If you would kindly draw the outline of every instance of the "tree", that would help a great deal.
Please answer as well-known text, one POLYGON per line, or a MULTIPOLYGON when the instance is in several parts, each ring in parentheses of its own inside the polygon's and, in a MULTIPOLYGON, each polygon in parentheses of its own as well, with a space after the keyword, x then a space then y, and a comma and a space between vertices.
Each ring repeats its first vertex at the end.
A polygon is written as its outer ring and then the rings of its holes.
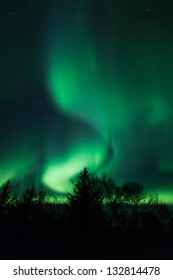
POLYGON ((122 229, 126 230, 127 218, 127 209, 125 201, 122 187, 116 186, 114 192, 114 194, 108 205, 111 227, 114 227, 118 229, 122 229))
POLYGON ((134 182, 130 182, 128 183, 123 185, 122 189, 122 193, 124 197, 125 202, 128 203, 129 203, 135 206, 138 205, 145 200, 146 196, 146 193, 143 187, 140 183, 134 182))
POLYGON ((11 184, 9 180, 1 187, 0 192, 0 207, 2 208, 6 206, 9 202, 11 199, 11 188, 10 190, 11 184))
POLYGON ((101 178, 97 177, 97 182, 98 180, 100 190, 102 193, 102 194, 104 201, 108 203, 109 202, 113 200, 115 196, 116 185, 110 176, 109 178, 106 173, 104 174, 100 177, 101 178))
POLYGON ((9 180, 3 185, 2 186, 0 190, 0 213, 5 213, 8 207, 9 208, 11 206, 16 206, 19 200, 19 198, 17 194, 12 194, 11 189, 11 181, 9 180))
POLYGON ((145 202, 147 195, 143 187, 140 183, 134 182, 130 182, 128 183, 123 185, 122 190, 123 200, 124 198, 124 203, 126 203, 130 209, 134 217, 137 215, 139 210, 142 203, 146 203, 145 202))
POLYGON ((46 194, 43 188, 44 187, 41 187, 37 190, 35 186, 31 186, 33 187, 27 189, 22 193, 20 201, 22 204, 26 205, 30 206, 28 205, 38 204, 42 204, 45 200, 46 194))
POLYGON ((36 200, 37 196, 36 188, 33 186, 32 187, 25 190, 22 194, 21 199, 21 203, 28 206, 32 205, 35 200, 36 200))
POLYGON ((164 203, 162 199, 160 199, 156 193, 150 193, 147 197, 147 203, 145 204, 144 211, 145 213, 149 213, 153 215, 159 221, 160 225, 164 230, 168 229, 171 222, 171 212, 168 206, 164 203))
POLYGON ((22 194, 19 200, 18 207, 19 213, 21 218, 22 217, 24 221, 30 220, 34 221, 33 220, 37 221, 42 218, 43 211, 45 199, 46 194, 42 187, 37 190, 35 186, 32 186, 32 187, 25 190, 22 194))
POLYGON ((75 251, 75 258, 79 258, 79 256, 83 258, 90 258, 99 254, 99 251, 102 247, 104 241, 105 227, 105 221, 106 221, 103 209, 103 198, 102 193, 99 187, 99 178, 90 173, 86 166, 79 174, 73 182, 74 188, 73 193, 68 194, 67 205, 68 209, 67 214, 66 232, 70 231, 70 236, 73 242, 69 244, 68 251, 73 252, 75 251))
POLYGON ((67 202, 68 204, 68 218, 69 220, 74 226, 83 228, 94 227, 100 226, 103 220, 103 213, 102 206, 103 198, 101 190, 99 188, 99 183, 98 179, 90 174, 88 169, 85 167, 79 174, 73 183, 74 185, 74 190, 72 194, 68 194, 67 202))
POLYGON ((113 198, 109 206, 110 210, 110 214, 112 218, 112 226, 116 226, 125 230, 129 227, 129 223, 132 227, 134 226, 138 226, 138 215, 139 213, 142 209, 141 204, 146 202, 146 193, 142 185, 136 182, 130 182, 128 183, 123 185, 122 187, 116 186, 115 189, 113 198))

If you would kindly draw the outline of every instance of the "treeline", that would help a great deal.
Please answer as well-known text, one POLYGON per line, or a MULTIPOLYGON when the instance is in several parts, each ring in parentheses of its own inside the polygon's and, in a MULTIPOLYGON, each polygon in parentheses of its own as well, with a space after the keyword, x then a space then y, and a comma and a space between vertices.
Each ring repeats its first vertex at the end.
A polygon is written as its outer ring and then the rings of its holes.
POLYGON ((9 181, 2 186, 0 190, 0 233, 1 243, 0 258, 3 259, 172 259, 173 255, 171 246, 172 242, 173 226, 172 212, 168 206, 158 199, 158 195, 148 193, 140 183, 134 182, 130 182, 121 186, 117 186, 111 178, 105 175, 100 176, 90 173, 88 169, 84 168, 72 182, 74 186, 73 193, 67 194, 67 203, 51 203, 46 200, 47 193, 43 188, 37 189, 34 187, 25 190, 21 195, 12 193, 11 181, 9 181))

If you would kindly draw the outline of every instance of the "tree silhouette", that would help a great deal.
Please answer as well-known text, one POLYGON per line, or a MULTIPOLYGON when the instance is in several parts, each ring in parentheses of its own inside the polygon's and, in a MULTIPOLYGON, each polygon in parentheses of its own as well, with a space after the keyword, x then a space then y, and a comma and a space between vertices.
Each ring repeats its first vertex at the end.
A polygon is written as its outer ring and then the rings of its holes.
POLYGON ((0 190, 0 212, 1 214, 6 212, 10 207, 16 206, 19 200, 19 198, 18 194, 13 194, 11 191, 11 181, 9 180, 3 185, 2 186, 0 190))
POLYGON ((122 187, 116 186, 114 192, 114 194, 108 205, 109 212, 110 222, 111 227, 117 227, 117 228, 126 230, 127 224, 127 213, 128 209, 126 203, 122 187))
POLYGON ((142 210, 141 204, 146 202, 146 198, 147 194, 142 185, 136 182, 130 182, 128 183, 123 185, 122 187, 116 186, 113 198, 110 202, 109 206, 111 219, 112 221, 112 225, 115 226, 122 228, 126 231, 128 226, 137 227, 139 223, 138 219, 138 215, 142 210))
MULTIPOLYGON (((99 181, 97 177, 89 173, 89 170, 85 167, 79 174, 73 182, 74 186, 74 190, 72 194, 68 194, 67 206, 68 204, 67 219, 67 223, 70 227, 71 237, 73 240, 73 245, 77 254, 77 258, 80 256, 87 256, 90 258, 98 254, 100 248, 103 242, 103 238, 105 225, 105 217, 103 209, 103 196, 101 191, 99 187, 99 181)), ((74 249, 69 250, 74 252, 74 249)), ((70 242, 70 248, 72 245, 70 242)))
POLYGON ((1 243, 0 258, 5 258, 16 259, 27 258, 31 259, 40 258, 50 259, 54 258, 75 259, 83 258, 96 259, 100 258, 109 259, 123 258, 132 259, 137 257, 149 259, 164 258, 172 259, 172 253, 170 245, 172 241, 173 225, 172 210, 155 194, 151 194, 146 191, 141 184, 134 182, 129 182, 121 187, 116 185, 112 179, 105 174, 101 176, 92 173, 85 167, 81 171, 72 181, 74 187, 73 192, 68 194, 67 203, 50 202, 46 197, 47 194, 42 187, 38 190, 34 186, 20 194, 13 194, 11 187, 11 182, 7 181, 0 189, 0 225, 1 229, 0 233, 1 243), (60 244, 55 241, 61 240, 60 244))
POLYGON ((45 201, 46 194, 42 187, 37 190, 35 186, 32 186, 32 187, 25 190, 22 194, 20 198, 19 205, 20 210, 26 215, 31 217, 32 219, 34 216, 38 216, 41 215, 42 210, 44 201, 45 201))
POLYGON ((73 181, 74 186, 74 190, 72 194, 68 194, 67 203, 68 203, 69 213, 69 218, 73 223, 76 226, 84 226, 84 229, 85 228, 90 225, 90 226, 95 227, 100 221, 103 217, 103 213, 102 206, 103 198, 102 193, 98 186, 99 182, 96 177, 91 176, 88 169, 85 167, 80 173, 76 179, 77 180, 73 181))
POLYGON ((11 194, 10 185, 10 181, 8 181, 1 187, 0 192, 0 212, 5 208, 11 199, 11 194))
POLYGON ((109 201, 113 200, 113 199, 115 196, 116 185, 110 176, 109 178, 106 173, 104 174, 100 177, 101 178, 97 177, 97 181, 99 182, 99 187, 102 193, 102 195, 104 199, 105 202, 109 202, 109 201))
POLYGON ((124 197, 124 201, 133 205, 133 206, 137 206, 141 203, 146 199, 146 193, 143 187, 140 183, 134 182, 130 182, 128 183, 123 185, 122 189, 122 193, 124 197))

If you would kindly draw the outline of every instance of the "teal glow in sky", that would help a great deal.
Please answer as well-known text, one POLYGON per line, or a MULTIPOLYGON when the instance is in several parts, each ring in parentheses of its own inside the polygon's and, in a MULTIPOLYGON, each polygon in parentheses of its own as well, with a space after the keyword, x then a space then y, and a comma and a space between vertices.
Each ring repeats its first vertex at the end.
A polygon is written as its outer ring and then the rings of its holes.
POLYGON ((171 0, 167 1, 105 0, 45 1, 23 4, 19 8, 15 0, 12 7, 4 6, 4 27, 2 40, 3 44, 1 54, 3 61, 1 92, 1 118, 4 133, 2 137, 0 168, 0 183, 10 178, 20 182, 20 189, 28 182, 35 180, 44 184, 51 190, 63 194, 71 190, 70 179, 85 166, 99 173, 106 172, 114 178, 116 182, 121 184, 128 181, 135 180, 140 182, 149 189, 164 195, 166 201, 173 202, 173 151, 172 147, 173 137, 173 35, 172 4, 171 0), (5 20, 5 15, 8 15, 9 21, 5 20))

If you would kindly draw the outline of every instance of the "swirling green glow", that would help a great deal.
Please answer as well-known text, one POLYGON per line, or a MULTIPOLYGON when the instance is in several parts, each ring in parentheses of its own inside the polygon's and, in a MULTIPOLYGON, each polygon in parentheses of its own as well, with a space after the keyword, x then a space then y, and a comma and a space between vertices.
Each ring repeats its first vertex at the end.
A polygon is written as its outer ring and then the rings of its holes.
POLYGON ((14 27, 9 25, 9 31, 14 40, 13 45, 9 42, 2 52, 2 62, 5 66, 2 70, 1 101, 3 131, 8 131, 2 137, 2 141, 0 165, 0 184, 10 178, 15 180, 26 181, 33 176, 38 177, 33 179, 61 195, 71 190, 70 179, 85 166, 98 173, 106 172, 120 185, 128 181, 135 180, 140 182, 150 190, 164 196, 166 201, 173 201, 172 181, 173 159, 172 145, 173 139, 173 77, 173 37, 172 18, 169 7, 170 0, 166 1, 166 5, 157 0, 154 6, 149 1, 107 0, 89 0, 57 1, 53 0, 40 4, 46 14, 40 14, 44 28, 39 27, 35 32, 35 25, 30 26, 30 21, 26 21, 26 26, 34 31, 29 33, 29 39, 25 36, 16 42, 17 34, 12 32, 21 28, 21 23, 17 21, 14 27), (44 81, 39 93, 36 86, 44 81), (44 144, 40 149, 38 141, 44 144), (44 37, 40 41, 40 33, 44 37), (32 89, 27 90, 29 84, 32 89), (44 71, 44 77, 40 77, 44 71))
POLYGON ((81 166, 86 166, 93 171, 102 171, 101 167, 103 163, 103 159, 105 158, 107 153, 106 146, 104 142, 96 141, 95 142, 93 138, 92 141, 88 141, 85 143, 80 144, 76 147, 72 147, 71 151, 61 158, 52 158, 50 162, 48 162, 42 177, 42 180, 45 185, 51 188, 51 189, 60 193, 66 193, 72 190, 72 185, 70 181, 79 171, 81 168, 81 166))
MULTIPOLYGON (((63 177, 70 178, 84 165, 98 168, 101 163, 108 172, 116 174, 123 182, 124 174, 120 169, 123 154, 122 145, 125 141, 124 137, 128 137, 126 144, 130 148, 126 150, 126 159, 128 166, 130 157, 134 157, 136 161, 140 161, 140 150, 145 150, 145 144, 153 154, 147 156, 156 159, 156 165, 161 172, 172 169, 172 156, 167 158, 167 152, 165 147, 165 154, 159 151, 163 145, 163 140, 167 133, 164 128, 163 132, 163 138, 154 137, 154 130, 173 119, 170 104, 170 95, 167 88, 162 85, 166 78, 162 73, 163 63, 159 57, 160 39, 152 46, 153 54, 148 45, 148 40, 145 33, 142 41, 144 45, 137 39, 141 31, 137 28, 135 33, 132 27, 131 35, 134 41, 131 45, 130 34, 126 46, 120 41, 122 37, 116 25, 120 24, 122 32, 126 32, 126 26, 122 23, 118 23, 117 17, 119 9, 122 13, 124 6, 112 1, 98 3, 98 9, 91 5, 90 1, 86 1, 87 10, 85 5, 76 6, 71 18, 66 21, 67 26, 64 30, 63 40, 59 35, 59 25, 55 26, 53 35, 50 41, 50 47, 46 67, 48 88, 52 99, 62 111, 76 117, 92 126, 104 139, 104 144, 96 151, 86 142, 82 149, 78 148, 79 144, 77 140, 72 148, 74 153, 69 153, 64 160, 48 165, 43 176, 43 180, 49 187, 55 188, 59 176, 61 182, 58 191, 64 191, 63 177), (111 144, 114 155, 110 160, 112 164, 104 166, 105 152, 111 144), (105 18, 98 17, 99 10, 105 18), (95 160, 96 153, 99 160, 96 165, 95 160), (82 16, 81 26, 78 24, 82 16), (132 155, 133 149, 136 154, 132 155), (110 134, 112 139, 110 144, 110 134), (98 18, 94 24, 92 23, 98 18)), ((170 202, 173 198, 165 193, 165 199, 170 202)))
MULTIPOLYGON (((35 175, 36 175, 37 171, 37 165, 35 159, 35 155, 32 153, 33 149, 29 145, 21 147, 20 151, 19 153, 19 149, 13 150, 13 158, 11 158, 11 154, 10 152, 8 156, 7 154, 4 160, 2 157, 0 164, 2 166, 0 170, 0 185, 4 184, 8 179, 13 180, 13 182, 20 182, 20 184, 22 184, 22 180, 27 176, 28 176, 28 170, 35 175)), ((35 183, 35 181, 31 183, 35 183)), ((21 185, 20 188, 22 187, 21 185)))

